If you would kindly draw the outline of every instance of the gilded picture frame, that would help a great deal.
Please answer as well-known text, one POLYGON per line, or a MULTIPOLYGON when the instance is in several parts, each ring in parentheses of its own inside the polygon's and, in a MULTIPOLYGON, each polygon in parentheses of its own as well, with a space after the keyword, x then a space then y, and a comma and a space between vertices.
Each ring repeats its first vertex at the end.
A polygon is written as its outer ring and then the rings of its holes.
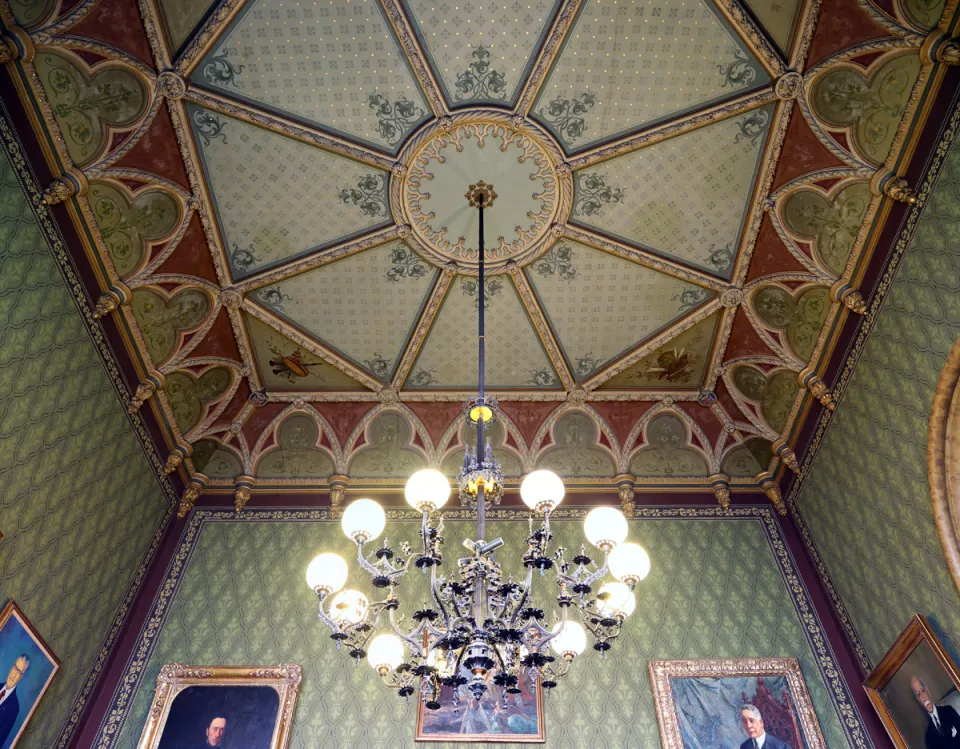
POLYGON ((958 729, 953 739, 960 740, 960 724, 944 715, 944 707, 949 704, 955 716, 960 710, 960 672, 926 618, 921 614, 915 614, 879 663, 862 684, 872 705, 876 710, 891 740, 898 749, 926 749, 927 743, 925 735, 932 721, 913 686, 914 677, 923 681, 922 687, 937 708, 947 730, 958 729))
POLYGON ((16 747, 43 697, 46 693, 62 663, 46 643, 14 600, 10 598, 0 612, 0 716, 0 746, 9 749, 16 747), (12 682, 14 686, 8 690, 7 685, 12 682))
POLYGON ((199 744, 206 739, 204 726, 220 731, 225 745, 262 746, 266 744, 269 749, 286 749, 289 744, 295 708, 303 673, 300 664, 283 664, 276 666, 198 666, 173 663, 163 665, 157 679, 156 692, 137 749, 162 749, 188 742, 199 744), (234 711, 244 713, 235 717, 231 715, 231 705, 234 711), (218 720, 219 715, 224 715, 222 727, 218 720))
POLYGON ((744 729, 736 738, 725 736, 721 743, 717 736, 707 737, 705 741, 690 736, 683 702, 690 689, 707 689, 712 699, 705 699, 701 705, 719 711, 713 718, 711 730, 735 731, 742 719, 740 707, 754 704, 762 715, 767 734, 778 739, 776 744, 768 740, 765 745, 788 746, 792 749, 827 749, 797 658, 749 658, 745 659, 657 660, 648 663, 662 745, 664 749, 691 749, 718 744, 739 746, 750 739, 744 729), (769 729, 778 724, 784 727, 784 739, 775 736, 769 729), (724 702, 719 696, 725 689, 729 698, 724 702))

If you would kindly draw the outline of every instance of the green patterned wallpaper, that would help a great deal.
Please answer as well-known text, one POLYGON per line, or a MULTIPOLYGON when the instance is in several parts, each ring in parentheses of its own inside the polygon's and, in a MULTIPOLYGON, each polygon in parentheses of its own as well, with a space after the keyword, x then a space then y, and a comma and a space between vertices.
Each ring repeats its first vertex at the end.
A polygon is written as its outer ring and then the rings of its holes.
POLYGON ((960 147, 954 146, 922 215, 895 280, 800 493, 797 502, 842 599, 871 659, 877 663, 915 612, 930 616, 955 645, 960 644, 960 600, 945 563, 932 515, 927 476, 927 430, 932 398, 943 363, 960 330, 960 147))
MULTIPOLYGON (((296 713, 291 749, 352 746, 373 749, 413 746, 415 709, 380 684, 365 660, 357 670, 349 659, 337 653, 325 626, 315 618, 316 600, 303 581, 306 565, 319 550, 334 550, 351 560, 355 555, 336 522, 292 520, 255 512, 241 519, 228 512, 203 521, 191 553, 187 544, 178 558, 188 560, 117 742, 97 745, 134 749, 142 729, 163 662, 246 665, 297 662, 304 666, 304 679, 296 713)), ((550 748, 601 746, 658 747, 659 737, 646 663, 651 658, 798 656, 829 746, 835 749, 849 746, 760 519, 646 519, 632 522, 631 535, 650 551, 654 569, 638 590, 638 608, 605 662, 591 649, 575 663, 570 675, 547 700, 547 735, 550 748)), ((496 521, 487 535, 503 535, 508 550, 522 549, 527 527, 526 522, 496 521)), ((583 538, 580 522, 555 522, 556 543, 575 550, 583 538)), ((447 556, 456 559, 461 534, 475 530, 471 522, 446 522, 447 556)), ((424 600, 424 578, 414 572, 406 583, 407 610, 424 600)), ((391 544, 416 539, 417 522, 392 523, 391 544)), ((349 585, 369 591, 354 562, 349 585)), ((509 553, 500 558, 510 572, 521 568, 509 553)), ((548 575, 543 589, 555 593, 553 578, 548 575)))
POLYGON ((62 278, 5 154, 0 153, 0 532, 0 600, 14 598, 63 663, 18 747, 22 749, 52 748, 86 681, 154 533, 165 514, 166 502, 62 278))

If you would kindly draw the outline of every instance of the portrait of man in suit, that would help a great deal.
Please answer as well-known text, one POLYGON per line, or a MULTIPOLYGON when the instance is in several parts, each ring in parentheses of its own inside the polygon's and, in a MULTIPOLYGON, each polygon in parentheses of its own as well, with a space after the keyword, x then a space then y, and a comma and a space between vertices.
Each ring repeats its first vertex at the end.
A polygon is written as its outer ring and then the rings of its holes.
POLYGON ((916 700, 925 711, 927 722, 925 734, 925 741, 926 749, 960 749, 960 716, 954 708, 949 705, 937 705, 932 698, 924 681, 919 676, 912 676, 910 680, 911 689, 916 700))
POLYGON ((213 715, 208 722, 205 731, 205 739, 202 743, 195 745, 194 749, 209 749, 213 747, 224 747, 223 739, 226 731, 227 719, 225 715, 213 715))
POLYGON ((740 715, 743 728, 748 737, 740 746, 740 749, 792 749, 790 745, 770 734, 766 733, 761 712, 757 707, 751 704, 745 704, 740 711, 740 715))
POLYGON ((0 689, 0 746, 4 745, 12 732, 20 711, 20 706, 16 688, 30 665, 30 658, 25 654, 21 654, 15 661, 11 668, 3 685, 0 689))

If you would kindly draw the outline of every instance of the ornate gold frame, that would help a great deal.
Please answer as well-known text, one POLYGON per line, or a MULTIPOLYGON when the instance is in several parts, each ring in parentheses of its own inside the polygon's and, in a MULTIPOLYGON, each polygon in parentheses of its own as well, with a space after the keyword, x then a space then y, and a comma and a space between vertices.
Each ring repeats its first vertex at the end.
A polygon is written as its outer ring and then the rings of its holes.
POLYGON ((877 666, 862 684, 872 705, 876 710, 891 740, 898 749, 911 749, 902 735, 885 703, 880 691, 887 684, 913 652, 922 643, 926 643, 930 648, 956 688, 960 691, 960 673, 923 614, 915 614, 906 627, 877 666))
POLYGON ((269 749, 285 749, 289 744, 295 707, 303 672, 300 664, 284 664, 270 667, 195 666, 173 663, 163 665, 157 679, 157 689, 137 749, 157 749, 172 704, 177 695, 187 687, 199 685, 210 686, 270 686, 277 691, 279 698, 279 709, 269 749))
POLYGON ((747 658, 743 659, 657 660, 649 661, 649 670, 663 749, 684 749, 670 681, 671 678, 700 677, 786 676, 798 717, 809 749, 827 749, 827 745, 819 726, 810 696, 804 681, 799 661, 795 658, 747 658))
POLYGON ((960 339, 958 339, 947 358, 939 378, 932 405, 928 433, 928 474, 933 512, 945 557, 956 587, 960 591, 960 339))

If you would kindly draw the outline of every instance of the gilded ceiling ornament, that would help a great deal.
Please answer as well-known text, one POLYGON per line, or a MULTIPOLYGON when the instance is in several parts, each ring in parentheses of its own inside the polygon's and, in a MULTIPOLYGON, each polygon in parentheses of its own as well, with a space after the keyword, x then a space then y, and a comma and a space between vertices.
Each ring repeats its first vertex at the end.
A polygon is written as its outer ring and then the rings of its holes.
POLYGON ((720 296, 720 301, 723 306, 728 308, 736 306, 743 303, 744 299, 744 294, 741 288, 732 287, 725 290, 720 296))
POLYGON ((379 174, 368 174, 360 177, 355 188, 344 188, 339 191, 339 198, 341 203, 356 206, 367 216, 373 217, 386 216, 386 182, 383 176, 379 174))
POLYGON ((164 473, 167 475, 173 474, 183 462, 186 456, 190 455, 191 451, 191 447, 185 447, 181 445, 177 445, 174 449, 168 456, 165 461, 164 468, 164 473))
POLYGON ((19 49, 13 39, 5 34, 0 34, 0 65, 4 65, 9 64, 15 61, 19 58, 19 49))
POLYGON ((457 74, 454 98, 459 101, 493 99, 502 100, 506 98, 507 92, 507 85, 503 74, 491 68, 491 56, 489 50, 482 45, 477 45, 471 52, 471 60, 466 71, 457 74))
POLYGON ((734 60, 726 65, 718 63, 717 68, 723 78, 721 86, 741 87, 750 83, 756 79, 757 72, 753 62, 739 45, 735 45, 733 49, 734 53, 734 60))
POLYGON ((230 309, 239 309, 242 305, 243 298, 241 293, 234 289, 222 289, 219 294, 219 299, 222 305, 230 309))
POLYGON ((734 138, 734 143, 737 144, 743 141, 749 141, 751 146, 756 146, 757 141, 763 136, 770 118, 770 113, 765 109, 758 109, 749 113, 740 119, 736 120, 736 124, 739 131, 734 138))
POLYGON ((186 95, 187 87, 183 78, 178 74, 171 70, 166 70, 159 73, 156 82, 157 90, 160 95, 168 99, 175 100, 181 99, 186 95))
POLYGON ((796 454, 786 443, 782 438, 773 443, 773 449, 775 453, 793 473, 800 474, 800 465, 796 454))
POLYGON ((867 308, 867 304, 860 292, 847 286, 840 294, 838 300, 854 313, 862 315, 866 314, 867 308))
POLYGON ((635 517, 636 502, 635 499, 636 493, 631 479, 618 482, 618 497, 620 501, 622 510, 626 518, 631 519, 635 517))
POLYGON ((538 113, 552 131, 566 144, 572 144, 586 132, 586 122, 584 117, 598 102, 597 95, 589 91, 575 95, 569 99, 559 97, 549 102, 545 108, 541 108, 538 113))
POLYGON ((49 187, 44 190, 42 200, 45 205, 52 206, 66 201, 76 193, 76 188, 73 182, 65 179, 57 178, 52 181, 49 187))
POLYGON ((93 319, 101 319, 105 317, 111 312, 118 308, 119 301, 116 295, 110 292, 108 292, 100 296, 94 308, 93 315, 93 319))
POLYGON ((378 393, 378 398, 381 403, 388 405, 394 405, 398 403, 400 399, 396 390, 388 386, 384 386, 378 393))
POLYGON ((731 495, 729 487, 729 477, 724 474, 720 473, 712 475, 708 478, 716 498, 722 509, 726 510, 730 508, 731 495))
POLYGON ((243 70, 245 66, 241 64, 235 64, 229 60, 230 48, 225 46, 221 49, 219 53, 208 58, 201 70, 202 77, 210 83, 222 87, 229 85, 240 88, 235 79, 243 70))
POLYGON ((787 508, 785 504, 779 487, 768 473, 767 476, 761 479, 760 484, 761 488, 770 500, 778 514, 782 516, 787 516, 787 508))
POLYGON ((402 140, 406 134, 426 114, 422 108, 402 95, 395 101, 391 102, 388 97, 378 92, 368 96, 368 106, 373 110, 378 122, 378 131, 381 137, 390 145, 394 145, 402 140))
POLYGON ((669 396, 665 396, 661 401, 662 405, 668 408, 673 406, 675 402, 673 397, 669 396))
POLYGON ((132 414, 139 410, 149 398, 153 396, 156 391, 157 387, 155 383, 151 381, 147 381, 139 384, 133 396, 129 402, 127 409, 128 413, 132 414))
POLYGON ((239 477, 235 480, 234 499, 234 506, 235 512, 240 513, 249 501, 252 496, 253 481, 253 477, 244 475, 239 477))
POLYGON ((469 185, 465 197, 472 208, 492 208, 498 196, 493 185, 480 180, 479 182, 469 185))
POLYGON ((569 246, 557 244, 553 247, 533 264, 534 271, 541 276, 551 276, 555 275, 561 279, 568 282, 573 281, 576 277, 577 271, 573 264, 572 250, 569 246))
POLYGON ((258 408, 265 406, 268 402, 268 396, 264 390, 254 390, 249 394, 248 400, 251 404, 258 408))
POLYGON ((904 177, 896 177, 886 180, 883 184, 883 193, 894 200, 912 205, 918 203, 918 197, 904 177))
POLYGON ((803 90, 803 79, 801 74, 796 71, 788 71, 777 79, 774 85, 774 91, 778 99, 783 100, 792 100, 797 98, 803 90))
POLYGON ((214 139, 221 140, 224 144, 228 144, 227 134, 224 130, 226 123, 218 116, 206 110, 199 109, 193 112, 193 119, 196 131, 200 136, 205 146, 209 146, 214 139))
POLYGON ((581 408, 588 398, 588 393, 582 386, 577 386, 567 393, 567 402, 572 405, 581 408))
POLYGON ((832 395, 823 380, 819 377, 808 372, 810 370, 803 370, 798 378, 800 384, 808 390, 827 410, 831 411, 835 410, 836 406, 832 395))
POLYGON ((699 389, 697 400, 701 406, 709 407, 717 402, 717 396, 714 392, 703 389, 699 389))
POLYGON ((185 518, 190 512, 199 498, 202 487, 201 483, 194 479, 188 484, 183 493, 177 509, 177 517, 181 519, 185 518))
POLYGON ((572 212, 574 216, 601 216, 605 206, 621 203, 625 194, 625 190, 606 185, 604 176, 597 173, 586 174, 578 173, 575 178, 574 206, 572 212))

